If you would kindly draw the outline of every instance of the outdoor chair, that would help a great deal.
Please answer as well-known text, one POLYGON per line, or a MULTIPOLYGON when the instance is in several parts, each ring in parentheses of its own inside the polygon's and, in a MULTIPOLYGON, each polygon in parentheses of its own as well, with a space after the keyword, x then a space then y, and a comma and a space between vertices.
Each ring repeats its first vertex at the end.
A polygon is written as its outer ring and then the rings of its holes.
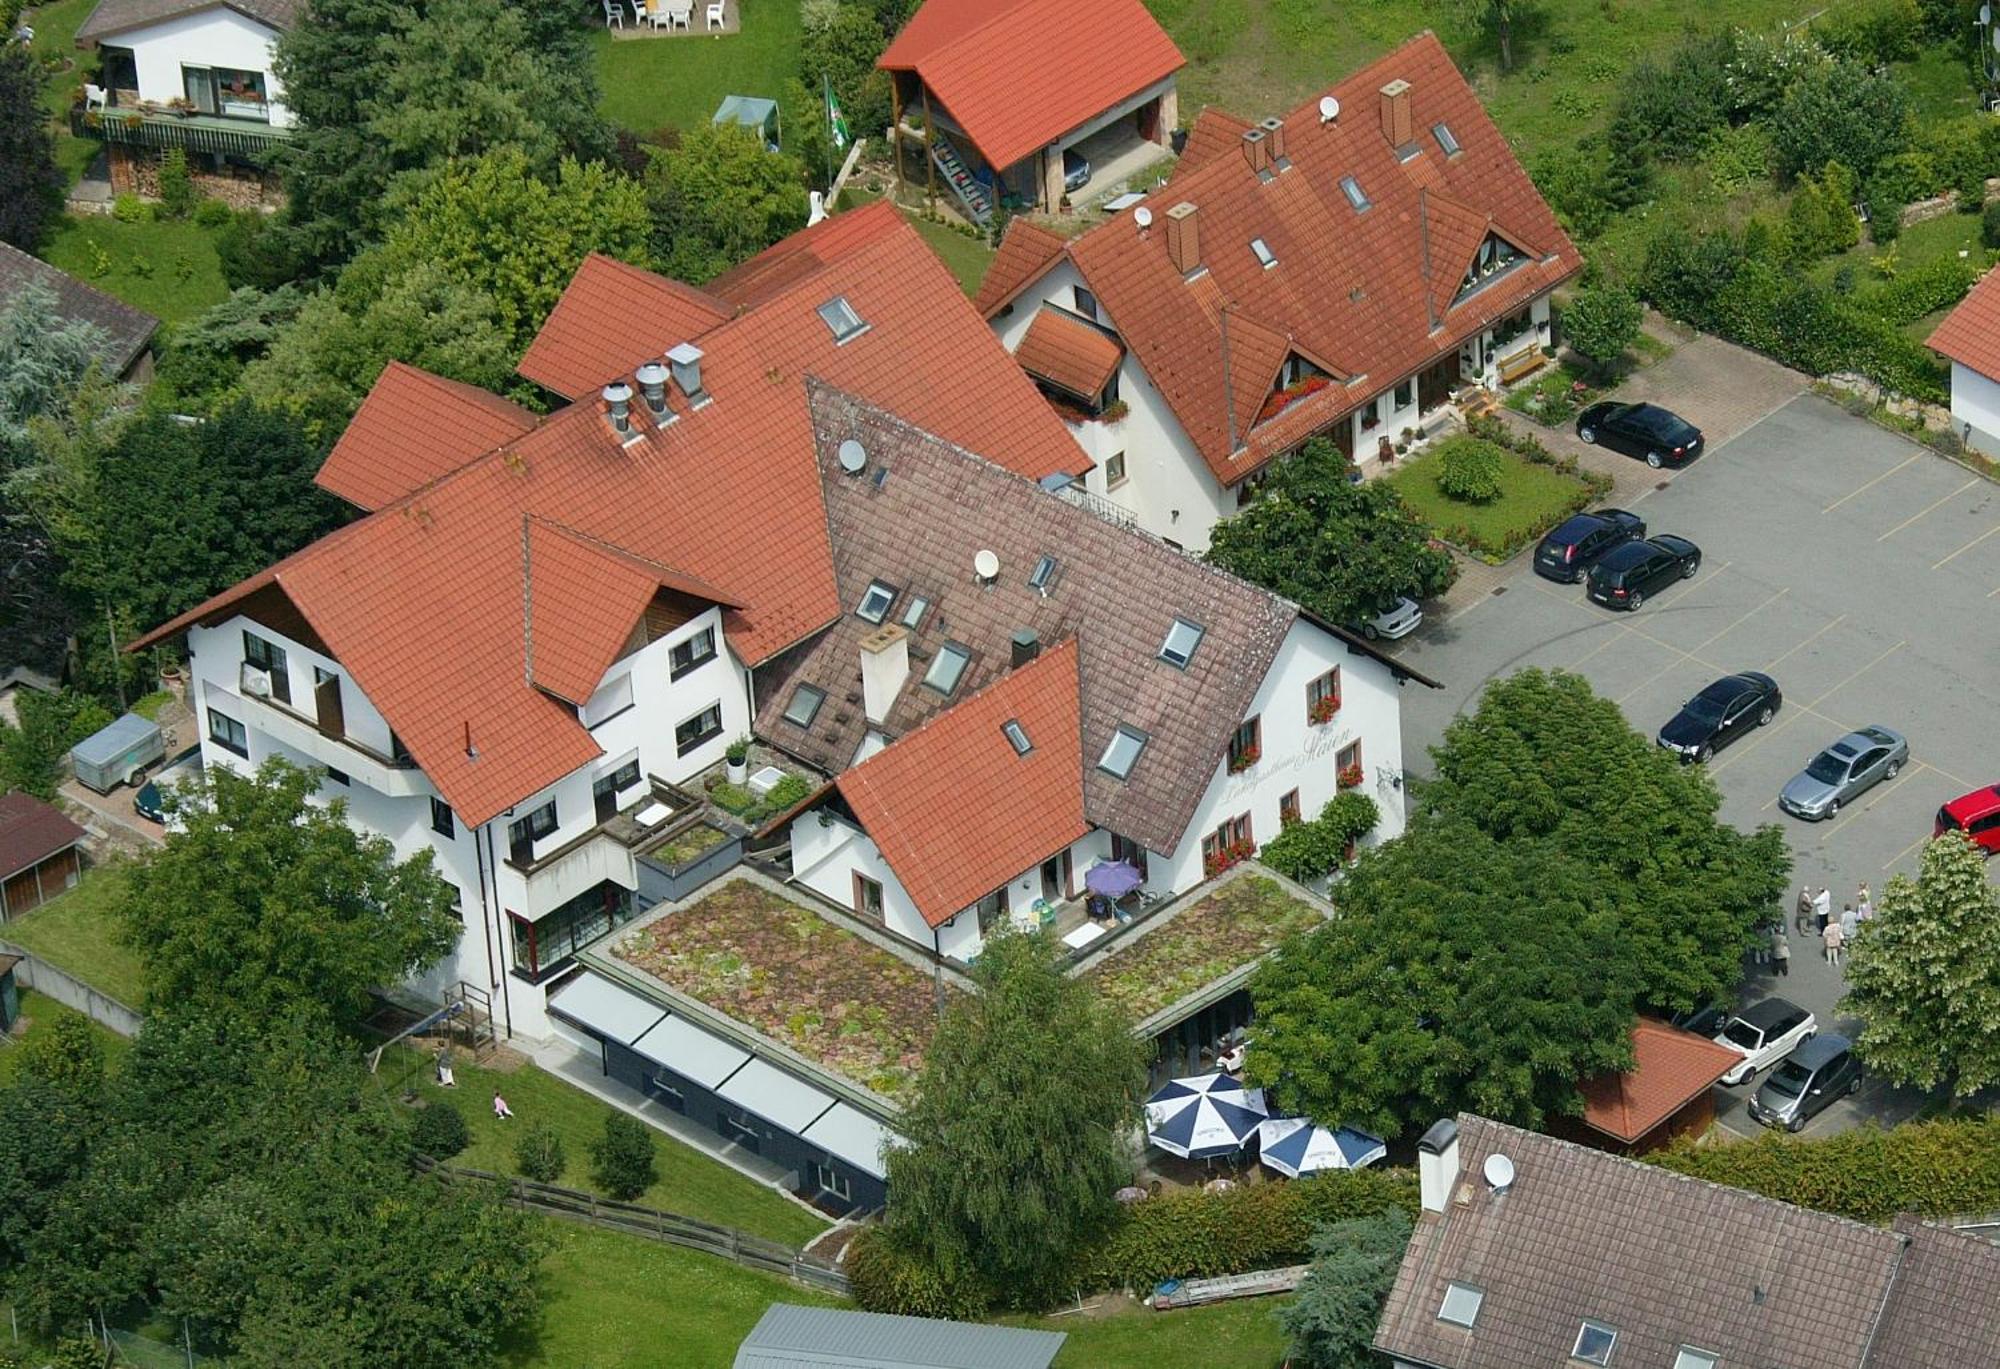
POLYGON ((710 31, 725 26, 725 5, 724 0, 711 0, 706 6, 706 14, 707 26, 710 31))
POLYGON ((85 96, 85 109, 105 109, 108 104, 108 93, 106 88, 91 84, 85 84, 84 88, 85 96))
POLYGON ((681 0, 681 3, 669 4, 666 8, 666 15, 672 28, 691 29, 693 6, 693 0, 681 0))
POLYGON ((624 15, 622 5, 618 0, 601 0, 607 28, 615 26, 622 28, 624 24, 624 15))

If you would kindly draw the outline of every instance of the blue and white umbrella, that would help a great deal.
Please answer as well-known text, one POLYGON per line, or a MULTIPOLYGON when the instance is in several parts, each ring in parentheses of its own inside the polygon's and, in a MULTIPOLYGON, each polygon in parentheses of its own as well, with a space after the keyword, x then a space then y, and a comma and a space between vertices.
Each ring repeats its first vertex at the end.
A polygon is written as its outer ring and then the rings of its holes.
POLYGON ((1346 1126, 1330 1129, 1300 1117, 1265 1119, 1258 1127, 1260 1161, 1287 1177, 1339 1169, 1358 1169, 1384 1158, 1387 1145, 1379 1138, 1346 1126))
POLYGON ((1235 1078, 1222 1072, 1173 1080, 1156 1092, 1145 1104, 1148 1141, 1182 1158, 1203 1159, 1238 1151, 1268 1113, 1262 1089, 1245 1089, 1235 1078))

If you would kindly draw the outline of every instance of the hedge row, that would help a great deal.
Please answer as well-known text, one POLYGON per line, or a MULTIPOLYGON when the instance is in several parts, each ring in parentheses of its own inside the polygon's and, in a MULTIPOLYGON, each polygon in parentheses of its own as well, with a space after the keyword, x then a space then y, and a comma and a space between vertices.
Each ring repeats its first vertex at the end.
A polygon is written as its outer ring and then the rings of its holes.
POLYGON ((1930 1216, 2000 1212, 2000 1120, 1945 1120, 1904 1124, 1890 1129, 1864 1128, 1809 1141, 1769 1131, 1754 1140, 1721 1146, 1697 1146, 1685 1141, 1649 1157, 1655 1163, 1690 1176, 1752 1191, 1792 1204, 1872 1223, 1885 1223, 1901 1211, 1930 1216))
POLYGON ((1953 257, 1939 260, 1908 272, 1857 297, 1856 304, 1870 313, 1900 327, 1958 303, 1979 279, 1979 270, 1970 260, 1953 257))

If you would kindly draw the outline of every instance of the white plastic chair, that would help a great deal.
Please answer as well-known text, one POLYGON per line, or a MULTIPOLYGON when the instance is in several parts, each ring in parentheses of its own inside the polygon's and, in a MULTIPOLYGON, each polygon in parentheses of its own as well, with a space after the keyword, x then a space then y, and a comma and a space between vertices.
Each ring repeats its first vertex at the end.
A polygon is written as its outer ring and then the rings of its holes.
POLYGON ((673 27, 691 30, 693 7, 693 0, 683 0, 682 3, 669 5, 666 11, 668 19, 673 27))
POLYGON ((86 111, 93 109, 105 109, 108 105, 108 91, 103 87, 86 83, 84 87, 86 111))
POLYGON ((725 26, 725 5, 724 0, 710 0, 706 7, 707 28, 711 31, 725 26))

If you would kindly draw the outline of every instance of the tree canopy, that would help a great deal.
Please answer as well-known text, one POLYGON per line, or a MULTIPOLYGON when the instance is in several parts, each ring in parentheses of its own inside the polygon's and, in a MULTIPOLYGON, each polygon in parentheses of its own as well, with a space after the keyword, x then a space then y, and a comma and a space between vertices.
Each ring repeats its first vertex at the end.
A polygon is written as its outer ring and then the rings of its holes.
POLYGON ((6 29, 7 42, 0 46, 0 240, 31 252, 39 245, 48 225, 58 212, 66 179, 55 162, 53 141, 42 103, 43 77, 36 57, 25 44, 11 41, 11 24, 6 29))
POLYGON ((1401 1208, 1391 1206, 1378 1215, 1327 1224, 1314 1234, 1312 1265, 1295 1298, 1278 1310, 1280 1320, 1290 1339, 1289 1363, 1300 1369, 1377 1369, 1381 1361, 1371 1348, 1386 1296, 1393 1285, 1412 1229, 1409 1217, 1401 1208))
POLYGON ((1641 308, 1636 298, 1622 286, 1610 281, 1592 280, 1581 287, 1562 315, 1564 337, 1570 348, 1599 368, 1607 367, 1618 360, 1637 341, 1641 326, 1641 308))
POLYGON ((805 225, 808 210, 804 169, 793 156, 768 151, 758 132, 736 125, 705 125, 685 131, 678 147, 655 152, 645 181, 653 217, 652 254, 660 270, 676 279, 701 284, 805 225))
POLYGON ((1343 625, 1385 610, 1399 594, 1428 599, 1448 589, 1456 573, 1449 554, 1431 544, 1429 531, 1390 487, 1379 482, 1350 484, 1348 463, 1331 440, 1310 440, 1300 452, 1274 463, 1253 504, 1215 526, 1207 556, 1213 564, 1289 598, 1323 618, 1343 625))
POLYGON ((1928 843, 1921 854, 1917 879, 1894 875, 1883 892, 1874 917, 1863 924, 1847 956, 1847 993, 1840 1007, 1863 1021, 1855 1046, 1868 1065, 1891 1082, 1926 1089, 1946 1087, 1954 1098, 1966 1097, 2000 1081, 2000 896, 1986 877, 1984 854, 1961 833, 1951 832, 1928 843))

